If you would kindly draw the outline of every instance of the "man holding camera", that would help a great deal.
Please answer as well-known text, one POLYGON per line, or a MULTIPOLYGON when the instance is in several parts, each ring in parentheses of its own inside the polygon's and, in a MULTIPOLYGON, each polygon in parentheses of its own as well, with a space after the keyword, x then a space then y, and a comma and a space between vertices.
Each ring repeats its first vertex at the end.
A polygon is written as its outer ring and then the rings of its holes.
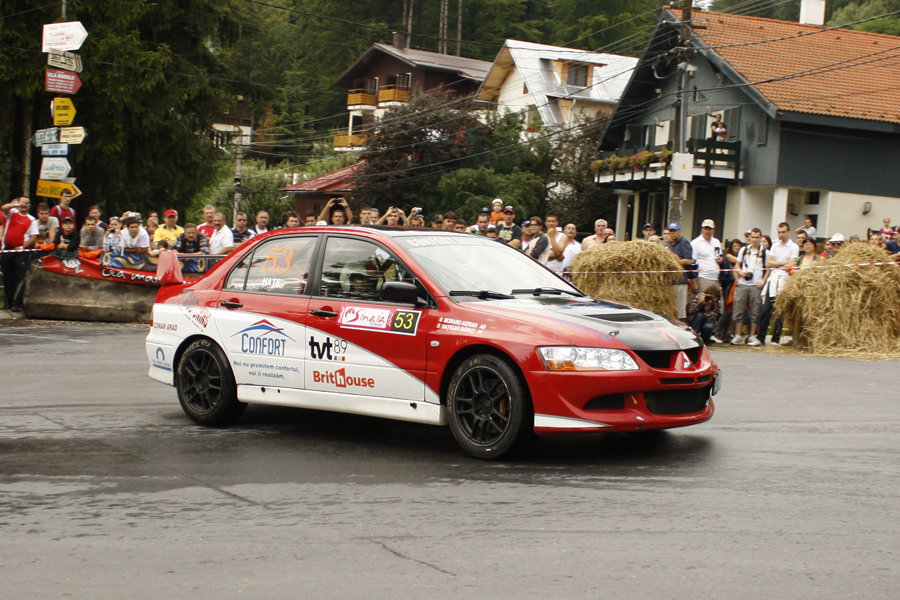
POLYGON ((762 231, 758 228, 752 228, 750 236, 750 244, 739 251, 733 274, 737 283, 734 293, 733 328, 734 335, 730 344, 737 345, 760 346, 761 342, 758 338, 760 313, 761 309, 761 296, 760 291, 764 284, 765 265, 767 257, 765 249, 761 247, 762 231), (745 339, 742 334, 746 310, 750 310, 750 335, 745 339))
POLYGON ((720 269, 724 260, 720 241, 713 236, 715 229, 715 222, 711 219, 705 219, 701 225, 701 234, 691 241, 694 259, 698 266, 698 276, 699 292, 704 293, 714 286, 719 286, 719 279, 720 269))
POLYGON ((347 199, 335 197, 330 199, 318 216, 318 221, 325 221, 329 225, 345 225, 350 223, 352 219, 352 212, 346 200, 347 199))
POLYGON ((396 227, 405 226, 407 223, 407 216, 403 210, 391 205, 385 213, 376 223, 378 225, 385 225, 389 227, 396 227))

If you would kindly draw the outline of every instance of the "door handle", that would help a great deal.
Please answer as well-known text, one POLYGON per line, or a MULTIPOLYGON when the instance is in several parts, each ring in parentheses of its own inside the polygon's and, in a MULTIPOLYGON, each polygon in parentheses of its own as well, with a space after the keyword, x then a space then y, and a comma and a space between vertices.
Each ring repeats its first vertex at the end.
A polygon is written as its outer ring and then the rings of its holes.
POLYGON ((244 304, 234 301, 221 301, 220 305, 225 307, 231 309, 241 308, 244 304))
POLYGON ((327 310, 316 309, 311 311, 312 315, 320 317, 334 317, 338 315, 338 312, 327 310))

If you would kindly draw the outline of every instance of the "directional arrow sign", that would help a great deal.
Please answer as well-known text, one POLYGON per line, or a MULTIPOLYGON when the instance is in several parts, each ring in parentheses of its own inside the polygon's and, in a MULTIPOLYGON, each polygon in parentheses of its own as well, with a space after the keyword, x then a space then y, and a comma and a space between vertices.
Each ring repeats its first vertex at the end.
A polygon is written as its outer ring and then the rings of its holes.
POLYGON ((81 58, 78 54, 62 51, 51 50, 48 54, 47 66, 49 66, 80 73, 82 70, 82 63, 81 58))
POLYGON ((43 25, 42 48, 42 52, 48 53, 52 50, 64 51, 77 50, 81 47, 88 34, 85 29, 79 21, 48 24, 43 25))
POLYGON ((75 94, 81 87, 82 83, 77 73, 69 71, 54 69, 45 69, 45 91, 54 93, 75 94))
POLYGON ((72 183, 66 183, 58 181, 38 180, 37 184, 36 195, 53 198, 59 198, 62 191, 66 190, 70 192, 73 198, 79 196, 82 192, 72 183))
POLYGON ((62 143, 73 144, 81 144, 87 135, 85 128, 80 126, 78 127, 63 127, 59 129, 58 141, 62 143))
POLYGON ((43 144, 41 147, 41 152, 42 156, 48 156, 52 157, 67 156, 69 151, 69 144, 65 143, 52 143, 50 144, 43 144))
POLYGON ((34 134, 33 142, 35 146, 41 146, 48 143, 54 143, 58 141, 58 134, 61 128, 55 127, 37 130, 34 134))
POLYGON ((41 168, 39 178, 46 180, 61 180, 67 176, 71 170, 71 166, 66 158, 62 157, 50 157, 42 159, 41 168))
POLYGON ((51 104, 51 113, 54 125, 72 125, 76 111, 74 104, 69 98, 54 98, 51 104))

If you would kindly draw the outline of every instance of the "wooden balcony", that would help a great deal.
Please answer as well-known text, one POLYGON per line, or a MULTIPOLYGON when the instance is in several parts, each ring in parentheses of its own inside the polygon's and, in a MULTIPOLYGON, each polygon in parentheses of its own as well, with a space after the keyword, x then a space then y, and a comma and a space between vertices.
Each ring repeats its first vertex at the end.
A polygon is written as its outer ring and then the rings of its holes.
POLYGON ((409 99, 409 90, 404 88, 400 88, 395 85, 385 85, 380 88, 378 92, 378 102, 379 106, 397 103, 407 103, 409 99))
POLYGON ((350 89, 347 98, 347 104, 348 108, 370 108, 374 110, 378 102, 378 97, 375 92, 367 89, 350 89))
POLYGON ((334 136, 333 141, 333 146, 335 151, 354 151, 362 149, 366 143, 367 135, 355 134, 351 135, 347 134, 339 134, 334 136))
MULTIPOLYGON (((596 161, 594 167, 596 174, 595 180, 600 186, 630 188, 651 188, 668 185, 670 174, 671 150, 663 146, 647 149, 632 149, 620 150, 621 154, 610 153, 596 161)), ((737 184, 743 179, 743 173, 740 159, 741 149, 741 142, 720 142, 708 140, 692 139, 687 142, 687 151, 693 155, 694 162, 691 168, 693 180, 699 183, 711 183, 715 182, 737 184)))

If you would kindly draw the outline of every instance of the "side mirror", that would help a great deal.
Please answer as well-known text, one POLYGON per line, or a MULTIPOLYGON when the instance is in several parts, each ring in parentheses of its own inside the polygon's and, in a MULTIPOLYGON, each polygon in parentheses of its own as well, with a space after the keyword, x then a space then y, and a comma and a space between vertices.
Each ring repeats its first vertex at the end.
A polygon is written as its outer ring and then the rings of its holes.
POLYGON ((391 281, 387 281, 382 284, 380 291, 380 299, 384 301, 396 303, 416 305, 418 301, 418 290, 416 285, 411 282, 391 281))

